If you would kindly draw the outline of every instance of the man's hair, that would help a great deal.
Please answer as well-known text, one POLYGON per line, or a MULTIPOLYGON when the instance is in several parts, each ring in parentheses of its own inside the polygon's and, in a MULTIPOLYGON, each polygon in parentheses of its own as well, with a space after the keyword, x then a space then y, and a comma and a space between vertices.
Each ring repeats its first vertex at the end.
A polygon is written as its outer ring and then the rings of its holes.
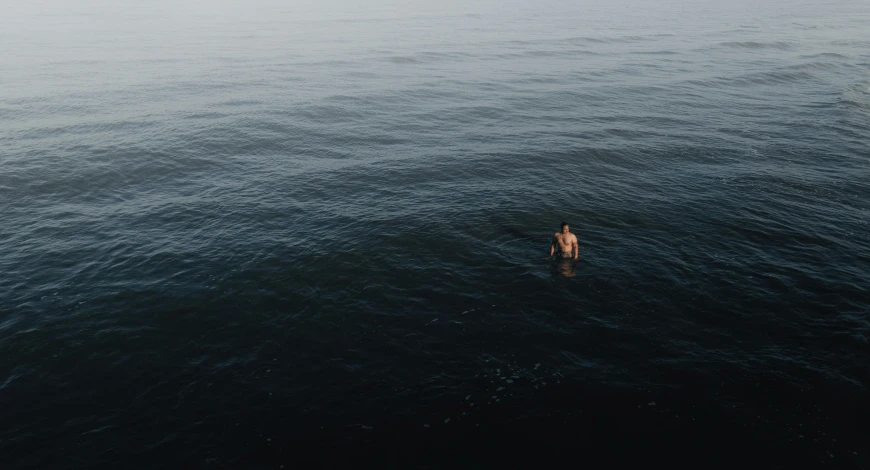
POLYGON ((564 227, 569 225, 568 222, 563 221, 560 226, 560 228, 564 228, 564 227))

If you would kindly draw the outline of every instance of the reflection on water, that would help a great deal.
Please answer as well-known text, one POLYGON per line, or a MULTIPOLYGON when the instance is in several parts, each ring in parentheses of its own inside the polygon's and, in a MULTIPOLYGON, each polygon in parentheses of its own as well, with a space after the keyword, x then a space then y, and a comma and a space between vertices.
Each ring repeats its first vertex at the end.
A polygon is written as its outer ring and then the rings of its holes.
POLYGON ((555 275, 561 275, 565 277, 574 277, 576 274, 576 266, 578 262, 572 259, 564 259, 556 257, 553 262, 551 268, 551 272, 555 275))

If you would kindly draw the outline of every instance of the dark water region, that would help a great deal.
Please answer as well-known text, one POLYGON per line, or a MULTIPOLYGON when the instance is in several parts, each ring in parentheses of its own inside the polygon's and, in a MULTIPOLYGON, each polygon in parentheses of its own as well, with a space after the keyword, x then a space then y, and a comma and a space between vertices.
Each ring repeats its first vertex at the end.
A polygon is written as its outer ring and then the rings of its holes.
POLYGON ((866 468, 870 465, 870 296, 870 185, 870 6, 864 2, 537 3, 305 5, 259 2, 121 4, 94 2, 29 4, 0 19, 0 392, 0 463, 2 468, 153 468, 460 467, 660 464, 697 467, 866 468), (547 258, 549 239, 565 219, 581 242, 579 263, 562 265, 547 258))

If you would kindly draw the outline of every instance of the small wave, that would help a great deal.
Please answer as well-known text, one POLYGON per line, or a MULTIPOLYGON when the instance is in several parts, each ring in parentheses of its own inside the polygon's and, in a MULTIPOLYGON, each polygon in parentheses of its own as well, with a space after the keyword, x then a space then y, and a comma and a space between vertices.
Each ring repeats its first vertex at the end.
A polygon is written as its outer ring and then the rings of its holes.
POLYGON ((847 59, 850 57, 838 53, 824 52, 825 53, 820 53, 800 56, 800 58, 805 59, 819 59, 824 58, 829 59, 833 58, 834 59, 847 59))
POLYGON ((66 136, 78 140, 86 136, 91 136, 99 134, 108 135, 116 133, 122 133, 126 131, 142 133, 149 129, 155 129, 160 127, 160 123, 154 120, 140 119, 123 120, 83 123, 68 125, 60 125, 40 127, 33 126, 22 131, 17 137, 24 140, 35 140, 39 141, 46 138, 53 138, 66 136))
POLYGON ((741 49, 756 50, 772 49, 781 50, 790 50, 794 47, 791 43, 782 41, 770 42, 742 41, 733 41, 729 42, 724 42, 717 44, 722 47, 741 49))
POLYGON ((870 82, 866 82, 853 85, 844 90, 840 98, 840 103, 864 111, 870 110, 870 82))
POLYGON ((791 83, 815 79, 814 75, 806 71, 774 71, 770 72, 756 73, 732 77, 715 77, 704 80, 694 80, 687 82, 694 85, 705 86, 735 86, 758 85, 765 85, 791 83))
POLYGON ((666 37, 661 35, 632 35, 628 36, 601 37, 585 36, 578 36, 566 38, 562 41, 572 43, 593 43, 600 44, 629 43, 647 41, 659 37, 666 37))
POLYGON ((566 38, 564 41, 574 43, 604 43, 613 42, 606 38, 592 37, 579 36, 577 37, 566 38))
MULTIPOLYGON (((372 106, 383 106, 391 103, 395 104, 401 102, 396 96, 396 94, 385 95, 381 94, 361 94, 358 96, 343 94, 337 94, 322 98, 320 102, 326 106, 336 106, 348 109, 365 109, 372 106)), ((288 114, 292 115, 296 112, 291 110, 288 114)))
POLYGON ((839 46, 845 46, 866 47, 870 47, 870 40, 837 40, 831 42, 832 45, 839 46))
POLYGON ((352 122, 362 120, 366 118, 367 114, 356 112, 344 106, 326 105, 311 105, 298 110, 298 115, 306 119, 314 122, 327 123, 352 122))
POLYGON ((445 52, 425 51, 410 55, 391 55, 383 57, 378 57, 373 60, 380 61, 384 61, 399 64, 417 64, 461 60, 478 57, 472 53, 452 52, 445 52))
POLYGON ((509 40, 499 41, 494 42, 494 44, 514 46, 554 46, 558 47, 567 44, 576 44, 580 45, 597 44, 615 44, 622 43, 651 42, 659 38, 665 38, 674 36, 673 34, 664 33, 660 34, 620 36, 571 36, 558 39, 509 40))
POLYGON ((367 24, 374 24, 394 22, 397 20, 394 18, 344 18, 340 19, 331 20, 337 23, 367 24))
POLYGON ((17 379, 21 376, 16 374, 12 374, 3 381, 3 383, 0 383, 0 390, 2 390, 11 384, 17 379))
POLYGON ((445 52, 425 51, 420 53, 419 52, 419 56, 432 60, 443 60, 462 59, 471 57, 475 57, 474 54, 461 52, 445 52))
POLYGON ((648 55, 678 55, 681 53, 674 51, 664 50, 660 50, 658 51, 634 51, 633 53, 637 54, 648 55))
POLYGON ((385 61, 397 64, 418 64, 423 62, 418 59, 410 56, 394 56, 390 57, 384 58, 385 61))
POLYGON ((554 77, 530 77, 521 79, 513 80, 513 83, 522 84, 556 84, 565 83, 565 80, 560 78, 554 77))
POLYGON ((783 71, 830 71, 839 68, 847 67, 851 66, 847 64, 817 61, 809 62, 783 67, 778 70, 783 71))
POLYGON ((806 30, 819 29, 820 27, 821 26, 814 24, 810 24, 798 23, 796 22, 791 24, 797 28, 806 30))
POLYGON ((294 62, 289 64, 281 64, 284 66, 296 67, 301 66, 309 66, 332 67, 343 67, 349 65, 354 64, 354 61, 349 60, 331 59, 325 60, 294 62))
POLYGON ((604 134, 624 139, 638 139, 646 137, 655 137, 660 135, 660 133, 634 129, 618 128, 607 128, 603 130, 604 134))
POLYGON ((421 113, 420 118, 430 122, 444 122, 471 123, 491 121, 503 118, 505 116, 506 110, 502 108, 489 106, 460 106, 422 114, 421 113))
POLYGON ((186 119, 220 119, 229 116, 228 114, 216 112, 201 112, 199 113, 195 113, 187 114, 183 116, 186 119))
MULTIPOLYGON (((602 54, 596 52, 585 50, 531 50, 527 51, 499 54, 491 56, 488 58, 501 59, 530 58, 555 57, 564 57, 589 56, 597 56, 602 54)), ((483 59, 487 59, 485 56, 483 59)))
POLYGON ((259 100, 230 100, 221 102, 215 104, 215 106, 238 107, 255 106, 264 104, 264 102, 259 100))
POLYGON ((45 97, 39 96, 29 96, 25 97, 14 97, 4 98, 3 103, 10 105, 33 105, 40 104, 46 101, 45 97))
POLYGON ((19 117, 24 115, 24 113, 18 110, 14 110, 9 108, 4 107, 0 104, 0 120, 7 122, 13 122, 13 120, 19 117))

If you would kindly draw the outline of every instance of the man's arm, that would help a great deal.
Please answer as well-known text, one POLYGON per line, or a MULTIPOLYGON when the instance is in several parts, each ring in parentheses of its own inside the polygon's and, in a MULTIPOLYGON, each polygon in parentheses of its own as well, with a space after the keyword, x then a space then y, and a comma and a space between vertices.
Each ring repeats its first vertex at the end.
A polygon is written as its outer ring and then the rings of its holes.
POLYGON ((554 235, 551 240, 550 251, 549 257, 554 255, 556 239, 556 236, 554 235))
POLYGON ((572 243, 573 259, 576 261, 578 259, 579 253, 579 244, 577 238, 575 237, 577 236, 573 237, 572 243))

